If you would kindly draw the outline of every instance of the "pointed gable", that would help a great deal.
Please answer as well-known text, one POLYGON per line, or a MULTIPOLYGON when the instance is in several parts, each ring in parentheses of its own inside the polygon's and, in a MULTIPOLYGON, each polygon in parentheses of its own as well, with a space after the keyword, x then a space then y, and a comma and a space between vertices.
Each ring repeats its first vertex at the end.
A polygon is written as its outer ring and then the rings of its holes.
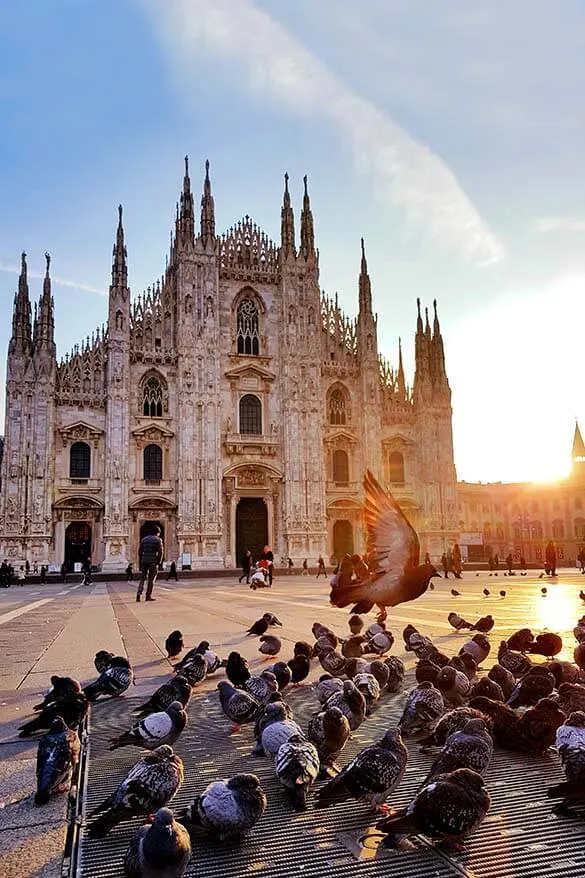
POLYGON ((280 273, 277 247, 249 216, 246 216, 220 237, 220 277, 251 281, 262 281, 274 283, 279 280, 280 273))

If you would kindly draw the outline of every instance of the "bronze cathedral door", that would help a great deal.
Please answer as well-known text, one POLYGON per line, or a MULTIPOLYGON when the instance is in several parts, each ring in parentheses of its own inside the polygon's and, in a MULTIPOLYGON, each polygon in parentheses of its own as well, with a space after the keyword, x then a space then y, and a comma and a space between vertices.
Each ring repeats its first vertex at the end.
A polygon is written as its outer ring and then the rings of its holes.
POLYGON ((254 561, 258 560, 264 548, 268 543, 268 515, 266 503, 260 498, 253 498, 245 497, 240 499, 236 511, 236 564, 240 565, 243 554, 246 549, 251 550, 254 561))

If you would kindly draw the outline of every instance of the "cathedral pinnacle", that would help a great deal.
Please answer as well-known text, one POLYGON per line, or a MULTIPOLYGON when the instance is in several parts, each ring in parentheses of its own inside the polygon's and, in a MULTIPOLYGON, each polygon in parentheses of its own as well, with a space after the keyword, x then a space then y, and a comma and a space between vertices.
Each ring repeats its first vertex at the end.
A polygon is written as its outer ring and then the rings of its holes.
POLYGON ((365 246, 364 239, 362 236, 361 241, 361 262, 359 280, 359 305, 360 313, 371 313, 372 309, 371 282, 368 272, 367 261, 365 251, 365 246))
POLYGON ((209 160, 205 161, 205 175, 202 199, 201 200, 200 238, 205 248, 208 243, 215 244, 215 210, 214 199, 212 195, 210 178, 209 173, 209 160))
POLYGON ((423 334, 423 326, 421 314, 421 303, 420 298, 417 298, 417 310, 418 314, 417 319, 417 333, 423 334))
POLYGON ((180 199, 180 207, 176 222, 176 232, 175 239, 177 243, 190 244, 194 241, 194 202, 191 190, 191 183, 189 175, 189 165, 188 156, 185 156, 185 169, 183 181, 183 187, 180 199))
POLYGON ((47 345, 52 349, 51 352, 54 356, 55 351, 54 340, 54 304, 51 292, 50 265, 51 258, 49 253, 45 252, 46 268, 45 276, 43 282, 43 291, 40 300, 34 326, 33 343, 35 350, 47 345))
POLYGON ((401 338, 399 338, 399 355, 398 374, 397 378, 398 392, 401 400, 406 400, 406 386, 404 370, 403 363, 402 348, 401 343, 401 338))
POLYGON ((285 189, 283 197, 283 203, 281 211, 281 251, 285 259, 295 255, 294 213, 291 205, 291 201, 288 186, 289 175, 285 172, 285 189))
POLYGON ((31 333, 31 307, 29 295, 27 272, 26 254, 23 250, 21 257, 21 270, 18 285, 18 292, 15 296, 14 303, 12 331, 12 336, 9 345, 9 354, 29 354, 32 340, 31 333))
POLYGON ((437 308, 436 298, 433 302, 434 313, 433 332, 431 346, 431 368, 434 382, 438 384, 443 384, 446 380, 446 375, 443 340, 440 329, 437 308))
POLYGON ((119 217, 115 244, 113 250, 112 280, 111 285, 111 289, 127 289, 127 266, 126 261, 127 257, 127 253, 124 240, 123 217, 123 209, 121 203, 118 208, 119 217))
POLYGON ((300 251, 303 257, 307 260, 315 257, 314 232, 314 226, 313 217, 310 204, 310 198, 308 192, 307 175, 303 177, 304 188, 303 207, 301 215, 300 246, 300 251))

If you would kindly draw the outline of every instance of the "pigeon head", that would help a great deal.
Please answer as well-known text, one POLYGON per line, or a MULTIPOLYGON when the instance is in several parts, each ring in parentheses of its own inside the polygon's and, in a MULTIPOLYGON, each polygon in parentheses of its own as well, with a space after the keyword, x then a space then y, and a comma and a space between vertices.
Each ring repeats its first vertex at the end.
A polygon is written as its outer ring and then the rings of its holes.
POLYGON ((355 685, 352 680, 346 680, 343 684, 343 691, 345 695, 347 695, 353 693, 356 689, 355 685))
POLYGON ((387 730, 383 738, 379 741, 378 746, 383 748, 392 750, 396 748, 396 746, 402 743, 402 738, 400 729, 396 728, 387 730))
POLYGON ((196 649, 196 653, 203 653, 209 650, 210 648, 210 643, 206 640, 204 640, 198 645, 196 649))
POLYGON ((161 808, 156 812, 154 822, 158 825, 165 827, 171 828, 174 821, 174 815, 171 809, 167 808, 161 808))
POLYGON ((287 717, 286 705, 281 701, 274 701, 267 704, 264 711, 263 720, 269 724, 273 722, 284 721, 287 717))
POLYGON ((63 732, 68 728, 65 722, 61 716, 56 716, 51 723, 49 733, 53 735, 63 732))
POLYGON ((344 727, 348 721, 342 711, 337 707, 329 707, 324 712, 323 725, 330 729, 344 727))
MULTIPOLYGON (((179 630, 175 630, 168 636, 171 638, 175 639, 182 638, 182 632, 179 630)), ((170 810, 168 809, 161 809, 161 811, 166 810, 170 810)))
POLYGON ((581 728, 585 728, 585 712, 581 711, 573 711, 568 717, 566 721, 565 720, 565 725, 573 727, 581 728))
POLYGON ((242 774, 237 774, 227 781, 227 786, 233 790, 252 790, 257 789, 260 785, 260 781, 256 775, 249 773, 240 773, 242 774))
POLYGON ((468 720, 463 728, 463 730, 466 734, 483 736, 489 733, 487 722, 479 718, 477 718, 468 720))
POLYGON ((473 636, 472 641, 479 645, 483 649, 489 648, 490 644, 489 640, 485 634, 479 632, 473 636))
POLYGON ((432 682, 428 681, 424 681, 421 683, 416 687, 418 690, 431 689, 435 688, 432 683, 432 682))
POLYGON ((127 658, 120 656, 114 656, 110 662, 110 667, 120 667, 129 668, 130 664, 127 658))
POLYGON ((184 710, 183 704, 179 701, 175 700, 167 708, 167 713, 176 713, 180 712, 184 710))
POLYGON ((446 666, 441 669, 436 678, 436 684, 437 688, 446 690, 451 688, 455 683, 457 670, 452 666, 446 666))
POLYGON ((469 768, 459 768, 450 773, 449 777, 451 781, 459 786, 479 792, 485 788, 484 780, 481 775, 469 768))

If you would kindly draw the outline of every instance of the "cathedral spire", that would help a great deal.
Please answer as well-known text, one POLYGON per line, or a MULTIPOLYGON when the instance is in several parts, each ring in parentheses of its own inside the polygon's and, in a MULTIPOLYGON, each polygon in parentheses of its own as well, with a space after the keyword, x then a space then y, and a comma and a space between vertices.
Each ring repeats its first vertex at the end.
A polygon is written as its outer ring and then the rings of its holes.
POLYGON ((21 258, 21 271, 19 277, 18 292, 15 296, 14 303, 12 331, 12 336, 9 345, 9 354, 29 354, 32 340, 31 335, 31 308, 27 276, 26 252, 23 252, 21 258))
POLYGON ((45 252, 46 268, 43 284, 43 291, 40 299, 37 320, 35 327, 35 345, 45 343, 50 345, 54 345, 54 304, 51 290, 50 267, 50 254, 45 252))
POLYGON ((366 313, 371 314, 372 310, 371 282, 369 277, 365 250, 364 237, 361 237, 361 262, 359 280, 359 307, 360 313, 366 313))
POLYGON ((176 222, 176 242, 188 245, 193 243, 194 239, 194 229, 195 225, 194 216, 194 201, 191 189, 191 183, 189 173, 189 165, 188 156, 185 156, 185 168, 183 182, 183 187, 180 198, 180 206, 176 222))
POLYGON ((206 159, 205 168, 205 176, 201 206, 200 237, 205 248, 208 243, 215 244, 215 209, 214 200, 212 193, 209 172, 209 161, 206 159))
POLYGON ((406 387, 405 376, 404 372, 402 351, 401 338, 399 338, 399 359, 397 380, 398 390, 399 395, 402 400, 406 400, 406 387))
POLYGON ((446 378, 446 374, 443 341, 438 318, 436 298, 433 302, 434 314, 432 344, 432 357, 434 368, 434 376, 435 380, 442 380, 446 378))
POLYGON ((294 213, 291 205, 291 201, 288 186, 289 175, 286 172, 284 177, 285 183, 285 188, 283 198, 283 203, 281 213, 281 245, 282 253, 285 259, 295 255, 294 213))
POLYGON ((116 242, 113 249, 112 277, 111 288, 113 290, 127 289, 128 284, 127 279, 127 253, 124 241, 124 231, 122 221, 123 210, 122 205, 119 205, 118 210, 119 217, 116 238, 116 242))
POLYGON ((307 176, 305 175, 303 179, 304 186, 303 207, 301 215, 300 246, 300 251, 304 258, 307 260, 315 257, 314 224, 308 191, 307 176))
POLYGON ((428 309, 425 309, 426 325, 424 329, 421 313, 420 299, 417 298, 417 329, 415 339, 415 372, 413 386, 413 394, 415 401, 424 398, 425 394, 433 389, 430 383, 430 342, 431 338, 428 317, 428 309))
POLYGON ((421 314, 421 303, 420 298, 417 298, 417 310, 418 314, 417 319, 417 335, 422 335, 423 331, 423 326, 421 314))

